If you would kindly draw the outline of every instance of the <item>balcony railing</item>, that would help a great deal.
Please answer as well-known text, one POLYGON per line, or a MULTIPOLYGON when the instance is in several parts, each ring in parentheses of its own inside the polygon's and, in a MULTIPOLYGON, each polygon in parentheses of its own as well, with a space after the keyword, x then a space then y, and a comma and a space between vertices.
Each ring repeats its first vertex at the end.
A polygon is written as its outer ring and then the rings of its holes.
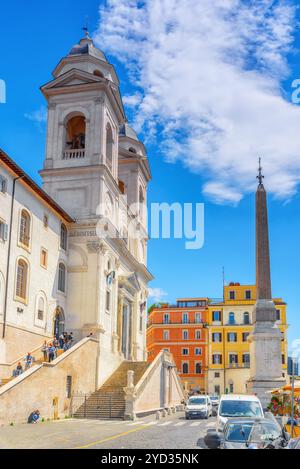
POLYGON ((239 369, 246 368, 250 368, 250 362, 246 362, 248 363, 241 363, 243 364, 235 363, 229 363, 228 367, 229 369, 233 369, 237 368, 239 369))
POLYGON ((69 159, 81 159, 85 157, 85 149, 72 149, 70 150, 65 150, 63 153, 63 158, 64 160, 69 159))
POLYGON ((148 326, 153 325, 166 325, 164 326, 173 325, 185 325, 187 326, 191 324, 198 325, 203 327, 207 326, 207 323, 202 321, 191 320, 187 321, 179 320, 177 321, 171 321, 167 322, 163 321, 150 321, 148 322, 148 326))
POLYGON ((29 246, 30 237, 28 235, 24 234, 20 234, 19 238, 19 242, 25 246, 29 246))

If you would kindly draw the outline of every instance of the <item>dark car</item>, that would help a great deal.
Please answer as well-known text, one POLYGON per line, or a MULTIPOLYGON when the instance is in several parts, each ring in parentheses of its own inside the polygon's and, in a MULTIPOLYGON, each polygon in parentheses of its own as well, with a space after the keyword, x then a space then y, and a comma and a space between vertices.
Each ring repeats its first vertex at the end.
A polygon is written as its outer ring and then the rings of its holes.
POLYGON ((288 449, 295 449, 300 450, 300 437, 293 439, 290 440, 288 445, 287 448, 288 449))
POLYGON ((209 431, 203 440, 209 449, 270 449, 275 449, 284 448, 288 443, 288 436, 274 419, 258 418, 260 419, 242 418, 231 418, 226 424, 223 432, 209 431))

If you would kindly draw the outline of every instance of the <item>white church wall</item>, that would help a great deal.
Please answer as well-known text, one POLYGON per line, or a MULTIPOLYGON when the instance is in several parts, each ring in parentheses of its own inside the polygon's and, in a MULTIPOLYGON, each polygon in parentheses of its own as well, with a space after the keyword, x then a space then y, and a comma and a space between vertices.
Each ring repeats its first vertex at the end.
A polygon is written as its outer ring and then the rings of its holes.
MULTIPOLYGON (((7 323, 5 345, 1 360, 12 361, 36 346, 44 339, 53 336, 53 320, 57 304, 65 310, 66 296, 58 292, 57 279, 58 265, 60 261, 67 263, 67 254, 60 247, 60 236, 61 218, 49 207, 30 189, 19 179, 16 184, 12 231, 7 308, 6 319, 7 323), (17 263, 19 259, 23 259, 28 265, 27 287, 26 298, 23 299, 16 297, 16 285, 17 263), (28 248, 19 242, 20 223, 20 215, 25 208, 30 216, 30 237, 28 248), (37 321, 37 300, 41 295, 44 299, 44 317, 42 321, 37 321), (41 248, 47 250, 47 266, 45 269, 41 264, 41 248), (44 216, 48 216, 48 227, 44 226, 44 216)), ((13 176, 6 172, 9 183, 6 198, 6 203, 0 205, 0 218, 6 219, 9 226, 10 221, 10 210, 12 198, 12 184, 13 176)), ((5 283, 7 256, 0 256, 1 260, 0 269, 5 283)), ((0 248, 8 250, 8 240, 0 248)), ((1 164, 1 173, 3 169, 1 164)))

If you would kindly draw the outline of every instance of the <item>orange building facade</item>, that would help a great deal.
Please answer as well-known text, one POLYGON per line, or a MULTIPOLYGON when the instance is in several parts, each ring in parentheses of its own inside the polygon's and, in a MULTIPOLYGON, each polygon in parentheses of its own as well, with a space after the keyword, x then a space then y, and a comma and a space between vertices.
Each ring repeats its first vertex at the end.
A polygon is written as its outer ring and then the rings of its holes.
POLYGON ((149 314, 148 320, 147 339, 148 361, 152 361, 157 356, 161 350, 166 350, 172 353, 176 364, 179 375, 185 388, 192 391, 196 391, 205 392, 207 385, 207 365, 208 331, 207 327, 208 319, 208 298, 185 298, 177 300, 177 304, 174 306, 168 304, 162 305, 158 308, 153 308, 149 314))

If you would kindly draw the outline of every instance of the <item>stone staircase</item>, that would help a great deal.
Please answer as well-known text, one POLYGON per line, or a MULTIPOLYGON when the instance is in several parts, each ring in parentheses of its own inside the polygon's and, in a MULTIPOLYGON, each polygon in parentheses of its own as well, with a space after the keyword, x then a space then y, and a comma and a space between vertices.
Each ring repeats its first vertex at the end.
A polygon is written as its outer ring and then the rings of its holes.
MULTIPOLYGON (((99 419, 124 419, 125 407, 125 396, 124 389, 127 385, 127 372, 130 370, 134 371, 134 385, 136 385, 146 371, 149 365, 147 362, 136 362, 124 361, 120 366, 102 386, 99 390, 95 392, 88 397, 82 397, 84 401, 72 415, 76 418, 99 419)), ((76 398, 74 398, 74 403, 76 402, 76 398)))
MULTIPOLYGON (((1 378, 0 376, 0 387, 3 386, 8 383, 14 379, 15 379, 14 376, 11 376, 7 378, 1 378)), ((34 355, 33 354, 34 360, 31 366, 40 365, 43 363, 44 363, 44 359, 40 358, 36 359, 34 355)), ((58 349, 56 353, 57 358, 58 357, 61 356, 64 352, 64 350, 58 349)), ((24 364, 24 356, 23 357, 17 360, 22 363, 23 367, 24 372, 25 371, 24 364)))

